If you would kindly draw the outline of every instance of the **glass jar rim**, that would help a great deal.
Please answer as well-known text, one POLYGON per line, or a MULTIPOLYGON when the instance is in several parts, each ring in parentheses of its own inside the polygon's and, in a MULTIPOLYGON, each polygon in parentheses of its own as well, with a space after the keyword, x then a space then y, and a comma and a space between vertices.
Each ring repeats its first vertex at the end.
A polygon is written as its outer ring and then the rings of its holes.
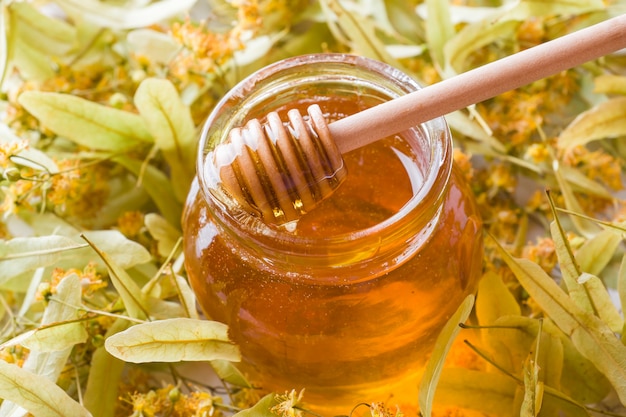
MULTIPOLYGON (((198 147, 197 168, 201 193, 211 206, 220 207, 219 214, 212 210, 220 224, 232 227, 247 229, 264 238, 309 247, 320 244, 329 245, 356 241, 394 227, 404 218, 419 208, 425 196, 434 192, 438 194, 435 201, 441 202, 445 193, 451 171, 452 157, 452 141, 448 126, 443 117, 436 118, 417 126, 429 138, 431 149, 430 161, 422 186, 405 204, 399 211, 375 225, 364 229, 323 237, 312 237, 296 235, 286 230, 270 226, 260 221, 255 221, 253 228, 248 229, 246 221, 241 221, 244 212, 233 214, 225 202, 214 191, 205 174, 206 154, 213 124, 218 117, 218 112, 230 102, 235 101, 245 102, 248 98, 247 92, 252 91, 262 85, 265 80, 304 66, 329 64, 359 69, 402 85, 408 92, 421 87, 414 79, 402 71, 386 63, 358 55, 338 53, 320 53, 295 56, 278 61, 256 71, 242 80, 224 95, 204 123, 198 147)), ((229 129, 220 128, 220 135, 225 136, 229 129)))

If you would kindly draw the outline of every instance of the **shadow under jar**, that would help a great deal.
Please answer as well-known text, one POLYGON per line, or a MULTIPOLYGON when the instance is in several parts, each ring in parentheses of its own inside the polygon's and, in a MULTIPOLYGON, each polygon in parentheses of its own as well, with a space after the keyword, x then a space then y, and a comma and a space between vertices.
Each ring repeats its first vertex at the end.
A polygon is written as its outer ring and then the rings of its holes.
POLYGON ((277 110, 285 121, 287 109, 297 108, 304 113, 309 104, 318 103, 330 122, 420 88, 415 81, 400 71, 382 63, 356 56, 339 54, 318 54, 291 58, 266 67, 239 83, 217 106, 206 122, 200 142, 198 173, 187 200, 183 220, 186 269, 200 305, 208 317, 228 324, 231 339, 239 345, 243 356, 242 368, 263 391, 305 390, 304 400, 310 408, 325 415, 348 414, 357 403, 379 401, 400 405, 406 413, 417 408, 417 382, 438 333, 466 296, 474 292, 480 275, 482 254, 481 224, 470 191, 452 162, 452 139, 443 117, 342 155, 348 176, 332 195, 297 221, 279 227, 242 208, 221 185, 208 154, 220 143, 225 141, 231 128, 242 125, 251 118, 263 119, 266 113, 277 110))

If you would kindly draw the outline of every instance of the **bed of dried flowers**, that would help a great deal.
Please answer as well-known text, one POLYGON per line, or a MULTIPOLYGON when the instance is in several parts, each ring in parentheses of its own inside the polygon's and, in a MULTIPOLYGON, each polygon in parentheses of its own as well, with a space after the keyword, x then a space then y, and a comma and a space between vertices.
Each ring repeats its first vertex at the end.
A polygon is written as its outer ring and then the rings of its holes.
MULTIPOLYGON (((355 0, 161 0, 44 0, 22 1, 1 0, 0 59, 2 122, 0 129, 0 353, 0 416, 306 416, 306 392, 274 393, 261 398, 234 366, 238 350, 229 343, 223 326, 199 318, 181 260, 179 215, 193 172, 197 128, 223 93, 252 71, 286 56, 325 51, 351 52, 389 62, 427 84, 625 12, 624 0, 459 0, 455 1, 355 0), (214 387, 186 375, 180 361, 207 362, 219 377, 214 387), (161 332, 175 321, 177 332, 161 332)), ((455 160, 471 183, 486 225, 484 273, 475 303, 467 303, 445 329, 422 382, 420 404, 423 416, 624 416, 626 400, 626 337, 621 306, 626 303, 626 262, 623 239, 626 221, 622 178, 626 156, 626 55, 617 53, 447 116, 456 140, 455 160)), ((401 416, 392 404, 371 404, 364 398, 352 415, 401 416)))

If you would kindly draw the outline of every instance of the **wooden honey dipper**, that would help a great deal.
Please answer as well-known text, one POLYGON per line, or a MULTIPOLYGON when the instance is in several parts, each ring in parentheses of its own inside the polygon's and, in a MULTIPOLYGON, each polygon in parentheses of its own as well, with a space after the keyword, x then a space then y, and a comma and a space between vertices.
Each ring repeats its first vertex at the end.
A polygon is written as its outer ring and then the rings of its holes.
POLYGON ((626 15, 621 15, 512 55, 359 112, 328 124, 316 103, 308 108, 308 117, 303 117, 295 108, 288 112, 289 124, 284 124, 276 112, 269 113, 263 125, 256 119, 249 120, 245 126, 232 129, 226 141, 215 148, 209 155, 225 190, 250 212, 262 216, 267 223, 282 224, 296 220, 330 195, 346 176, 341 154, 359 148, 382 138, 399 133, 425 122, 592 60, 626 47, 626 15))

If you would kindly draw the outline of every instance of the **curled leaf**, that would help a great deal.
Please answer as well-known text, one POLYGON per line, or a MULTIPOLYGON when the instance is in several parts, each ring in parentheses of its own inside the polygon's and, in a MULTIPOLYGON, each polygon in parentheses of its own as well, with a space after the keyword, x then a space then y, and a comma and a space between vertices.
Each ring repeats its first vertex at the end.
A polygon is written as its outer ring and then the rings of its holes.
POLYGON ((107 339, 105 346, 108 352, 112 355, 127 362, 141 363, 150 362, 207 361, 218 360, 240 361, 240 355, 237 346, 232 343, 228 337, 226 325, 213 321, 182 318, 175 318, 139 324, 132 327, 107 339))

